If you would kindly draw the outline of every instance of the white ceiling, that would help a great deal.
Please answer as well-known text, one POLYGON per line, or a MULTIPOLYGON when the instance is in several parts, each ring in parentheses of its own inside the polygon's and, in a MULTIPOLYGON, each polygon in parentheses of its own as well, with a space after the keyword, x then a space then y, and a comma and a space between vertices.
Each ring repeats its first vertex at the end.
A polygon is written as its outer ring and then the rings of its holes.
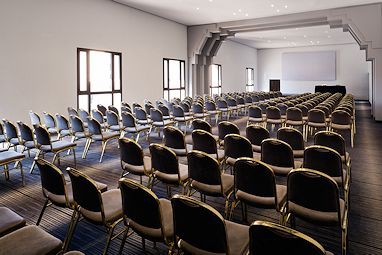
POLYGON ((271 48, 300 47, 304 46, 325 45, 356 43, 356 42, 349 32, 343 32, 342 28, 330 29, 329 25, 320 26, 275 30, 253 32, 237 33, 234 38, 229 39, 252 47, 260 49, 271 48))
POLYGON ((247 19, 280 15, 294 13, 318 10, 371 3, 382 2, 378 0, 112 0, 165 18, 187 25, 194 25, 229 21, 247 19))

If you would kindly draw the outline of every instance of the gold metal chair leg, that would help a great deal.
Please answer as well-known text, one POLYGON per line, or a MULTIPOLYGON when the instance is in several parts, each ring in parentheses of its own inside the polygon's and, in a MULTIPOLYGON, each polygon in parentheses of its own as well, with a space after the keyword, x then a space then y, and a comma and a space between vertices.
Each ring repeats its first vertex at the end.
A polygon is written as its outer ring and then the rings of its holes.
POLYGON ((40 224, 41 220, 46 208, 47 208, 49 201, 49 199, 46 199, 46 200, 41 211, 38 219, 36 223, 37 226, 40 224))
POLYGON ((23 162, 19 161, 20 170, 22 181, 22 185, 25 186, 25 180, 23 168, 22 163, 23 162))
POLYGON ((102 149, 101 156, 99 162, 101 163, 103 158, 107 143, 108 143, 108 140, 104 141, 102 141, 102 149))
POLYGON ((80 217, 79 212, 78 214, 76 210, 73 210, 73 212, 69 226, 63 245, 63 252, 66 252, 70 244, 72 238, 74 234, 75 229, 77 225, 78 221, 80 217))
POLYGON ((7 163, 5 166, 4 164, 4 170, 5 178, 8 182, 9 178, 9 171, 7 163))
POLYGON ((103 253, 103 255, 106 255, 112 239, 113 234, 115 227, 118 224, 113 224, 111 228, 109 228, 107 232, 108 232, 108 235, 105 247, 103 253))
POLYGON ((32 164, 29 172, 31 173, 29 174, 32 174, 36 163, 36 160, 35 159, 39 157, 40 153, 40 150, 38 150, 38 153, 37 151, 34 161, 33 159, 33 163, 32 164))
POLYGON ((75 168, 77 168, 77 163, 75 149, 73 146, 72 150, 73 154, 74 164, 75 168))

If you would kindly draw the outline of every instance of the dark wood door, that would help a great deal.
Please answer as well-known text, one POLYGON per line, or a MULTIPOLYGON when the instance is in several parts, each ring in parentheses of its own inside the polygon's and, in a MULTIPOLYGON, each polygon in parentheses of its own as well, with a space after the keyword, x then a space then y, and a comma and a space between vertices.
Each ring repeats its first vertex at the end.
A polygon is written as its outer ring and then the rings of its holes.
POLYGON ((270 91, 280 91, 280 80, 270 80, 270 91))

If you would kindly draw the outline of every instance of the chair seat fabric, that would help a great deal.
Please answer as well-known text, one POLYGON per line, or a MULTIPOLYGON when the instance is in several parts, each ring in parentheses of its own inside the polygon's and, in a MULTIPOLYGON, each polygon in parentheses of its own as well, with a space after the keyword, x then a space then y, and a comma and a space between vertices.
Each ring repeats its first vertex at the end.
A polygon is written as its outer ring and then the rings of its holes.
POLYGON ((193 117, 194 116, 196 118, 202 118, 207 117, 211 114, 207 113, 194 113, 193 117))
POLYGON ((186 116, 184 117, 176 117, 175 116, 174 121, 181 122, 185 122, 193 120, 193 117, 191 116, 186 116))
POLYGON ((292 169, 296 169, 301 167, 302 166, 302 162, 300 161, 294 161, 294 167, 282 167, 269 164, 268 164, 272 169, 276 175, 280 175, 284 176, 288 175, 288 174, 292 169))
POLYGON ((149 120, 137 120, 137 123, 141 125, 146 125, 151 123, 153 121, 149 120))
POLYGON ((308 122, 308 126, 315 127, 326 127, 327 126, 326 123, 322 123, 312 122, 308 122))
POLYGON ((222 174, 221 179, 221 185, 215 185, 207 184, 193 180, 191 183, 191 186, 202 193, 207 195, 214 196, 228 195, 233 189, 234 183, 234 176, 232 175, 226 174, 222 174))
POLYGON ((26 255, 24 254, 33 255, 56 254, 60 252, 62 247, 62 242, 58 239, 48 233, 37 226, 26 226, 4 236, 0 238, 0 255, 6 255, 10 254, 15 255, 26 255))
POLYGON ((304 125, 304 121, 287 120, 286 119, 286 123, 287 125, 298 126, 304 125))
POLYGON ((294 159, 295 158, 303 158, 304 156, 304 150, 293 150, 294 159))
POLYGON ((77 146, 75 145, 77 144, 66 141, 62 140, 63 141, 55 141, 50 144, 53 146, 47 145, 41 145, 40 148, 41 150, 46 151, 50 151, 55 152, 65 150, 77 146))
POLYGON ((150 126, 144 125, 139 125, 135 127, 127 127, 123 130, 126 132, 131 133, 143 132, 141 131, 149 130, 150 128, 150 126))
POLYGON ((225 154, 224 150, 220 149, 217 149, 217 154, 207 154, 210 156, 218 160, 219 161, 223 159, 224 159, 225 155, 225 154))
MULTIPOLYGON (((112 189, 102 193, 102 198, 105 217, 105 221, 108 222, 113 222, 121 218, 122 218, 123 214, 122 209, 122 204, 121 193, 119 189, 112 189)), ((80 208, 80 210, 83 216, 95 222, 102 222, 102 217, 101 212, 96 212, 84 209, 85 208, 80 208)))
POLYGON ((78 132, 74 133, 74 135, 77 139, 86 138, 90 136, 91 135, 87 132, 78 132))
POLYGON ((165 183, 172 184, 178 184, 179 182, 180 181, 184 183, 188 178, 188 166, 180 163, 179 166, 179 175, 180 179, 178 178, 178 174, 168 174, 163 172, 157 171, 154 172, 154 175, 159 179, 165 183))
POLYGON ((0 237, 1 237, 20 228, 25 226, 26 222, 24 218, 19 215, 8 208, 6 207, 0 207, 0 237))
MULTIPOLYGON (((275 208, 276 204, 275 203, 275 197, 267 197, 254 195, 241 190, 237 190, 236 195, 236 199, 243 201, 248 204, 255 206, 259 206, 267 208, 275 208)), ((287 191, 287 187, 284 185, 276 185, 277 207, 281 208, 285 202, 286 198, 287 191)))
POLYGON ((56 128, 48 128, 48 132, 51 134, 57 134, 58 133, 56 128))
POLYGON ((119 125, 111 125, 113 126, 109 126, 109 130, 114 131, 121 131, 119 130, 124 129, 119 125))
POLYGON ((168 125, 172 125, 176 123, 175 122, 171 120, 165 120, 161 121, 157 121, 152 123, 153 126, 163 127, 168 125))
POLYGON ((331 127, 334 129, 341 130, 347 130, 351 129, 351 125, 349 124, 347 125, 331 123, 331 127))
POLYGON ((211 110, 213 111, 208 111, 207 110, 208 114, 212 114, 212 115, 216 114, 220 114, 222 112, 219 110, 211 110))
POLYGON ((71 135, 71 131, 69 130, 61 130, 60 133, 61 137, 63 137, 71 135))
POLYGON ((252 144, 252 150, 255 152, 261 153, 261 145, 256 145, 252 144))
POLYGON ((263 117, 258 118, 250 117, 249 116, 248 121, 253 122, 263 122, 264 121, 263 117))
POLYGON ((13 145, 19 145, 20 143, 18 138, 12 138, 8 141, 13 145))
POLYGON ((144 156, 143 161, 144 165, 135 165, 129 164, 125 162, 122 162, 123 169, 134 174, 139 175, 146 175, 145 170, 149 172, 147 173, 151 173, 151 158, 147 156, 144 156))
POLYGON ((268 117, 267 122, 267 123, 276 124, 280 124, 284 123, 284 120, 282 119, 269 119, 268 117))
POLYGON ((11 150, 7 150, 7 151, 0 152, 0 165, 2 165, 10 163, 14 161, 16 161, 21 160, 25 158, 25 155, 15 151, 11 150))
POLYGON ((186 144, 186 149, 177 149, 169 147, 177 156, 187 156, 187 153, 191 151, 192 151, 193 146, 191 145, 193 144, 186 144))
POLYGON ((95 141, 110 140, 108 139, 118 138, 119 136, 120 135, 116 132, 102 132, 102 135, 93 135, 92 137, 95 141))

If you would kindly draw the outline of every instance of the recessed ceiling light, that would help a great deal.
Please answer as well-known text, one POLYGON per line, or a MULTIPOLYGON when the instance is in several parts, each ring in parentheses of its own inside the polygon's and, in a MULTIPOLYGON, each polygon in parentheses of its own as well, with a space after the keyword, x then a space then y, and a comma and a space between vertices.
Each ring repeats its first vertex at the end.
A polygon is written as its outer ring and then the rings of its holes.
POLYGON ((196 10, 200 10, 200 8, 198 7, 196 7, 196 10))
POLYGON ((234 12, 233 15, 236 15, 236 12, 234 12))
POLYGON ((273 4, 269 5, 272 7, 270 8, 274 8, 275 5, 273 4))
POLYGON ((209 2, 213 2, 213 0, 209 0, 209 2))
POLYGON ((250 15, 247 13, 244 15, 247 17, 250 15))
POLYGON ((238 12, 242 12, 242 10, 240 9, 238 9, 238 12))
POLYGON ((285 5, 284 8, 287 9, 288 7, 288 5, 285 5))
POLYGON ((278 10, 277 8, 276 12, 280 12, 279 8, 278 10))
POLYGON ((308 37, 306 36, 308 35, 303 35, 304 38, 308 37))

